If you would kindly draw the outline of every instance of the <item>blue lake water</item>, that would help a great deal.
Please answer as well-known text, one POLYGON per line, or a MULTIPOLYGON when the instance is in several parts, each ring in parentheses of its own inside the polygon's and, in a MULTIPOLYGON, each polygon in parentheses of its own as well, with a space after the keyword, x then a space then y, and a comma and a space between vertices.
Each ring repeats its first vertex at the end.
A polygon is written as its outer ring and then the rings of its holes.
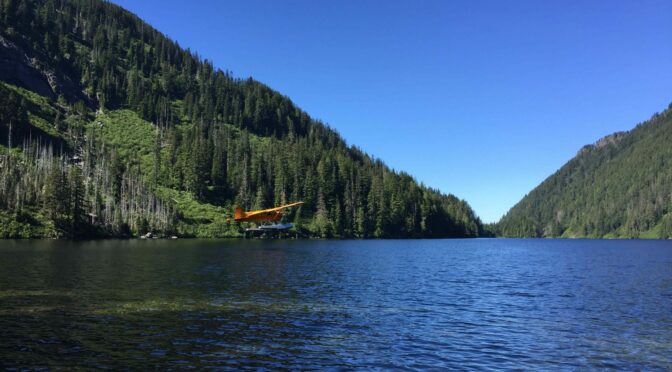
POLYGON ((60 241, 0 241, 0 367, 50 367, 165 368, 199 367, 308 368, 380 368, 384 369, 469 368, 577 369, 596 368, 672 370, 672 241, 544 240, 475 239, 464 240, 296 241, 181 240, 64 242, 60 241))

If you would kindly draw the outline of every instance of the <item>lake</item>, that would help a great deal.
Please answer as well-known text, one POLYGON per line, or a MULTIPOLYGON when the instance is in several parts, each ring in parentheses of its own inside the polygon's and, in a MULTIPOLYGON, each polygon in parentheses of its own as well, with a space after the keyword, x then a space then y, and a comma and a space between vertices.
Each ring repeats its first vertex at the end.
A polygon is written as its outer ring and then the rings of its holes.
POLYGON ((0 367, 182 368, 187 366, 229 368, 378 368, 382 369, 471 368, 575 369, 598 368, 661 370, 672 369, 672 241, 475 239, 461 240, 298 241, 225 240, 37 241, 0 241, 0 367))

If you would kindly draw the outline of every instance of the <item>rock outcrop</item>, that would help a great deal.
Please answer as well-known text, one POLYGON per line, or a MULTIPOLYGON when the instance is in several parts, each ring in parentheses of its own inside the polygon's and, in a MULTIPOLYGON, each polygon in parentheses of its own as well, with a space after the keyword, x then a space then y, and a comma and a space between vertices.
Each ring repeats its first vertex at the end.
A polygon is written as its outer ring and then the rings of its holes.
POLYGON ((0 80, 16 85, 35 92, 41 95, 52 99, 56 99, 56 94, 53 90, 48 80, 35 65, 31 58, 12 42, 0 36, 0 80))
POLYGON ((55 99, 61 94, 71 103, 82 101, 88 106, 94 108, 94 101, 84 93, 82 87, 73 81, 66 74, 40 67, 46 65, 45 63, 40 63, 40 58, 27 51, 1 35, 0 36, 0 80, 19 86, 51 99, 55 99))

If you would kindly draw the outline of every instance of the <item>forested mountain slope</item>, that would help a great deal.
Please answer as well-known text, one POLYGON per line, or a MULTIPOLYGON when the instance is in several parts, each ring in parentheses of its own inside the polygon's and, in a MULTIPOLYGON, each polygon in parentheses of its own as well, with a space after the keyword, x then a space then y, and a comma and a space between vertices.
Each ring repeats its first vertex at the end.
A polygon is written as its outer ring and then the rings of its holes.
POLYGON ((499 235, 517 237, 632 237, 667 238, 672 237, 672 105, 666 110, 628 132, 615 133, 581 149, 576 156, 526 196, 507 213, 497 225, 499 235))
POLYGON ((235 204, 252 209, 300 199, 306 203, 288 216, 311 236, 334 237, 422 237, 479 236, 483 226, 466 202, 421 185, 406 173, 392 171, 380 161, 347 144, 332 128, 311 118, 286 97, 253 79, 240 80, 178 45, 129 12, 113 4, 97 0, 3 0, 0 6, 0 237, 57 236, 129 236, 148 232, 206 237, 238 236, 239 228, 225 222, 235 204))

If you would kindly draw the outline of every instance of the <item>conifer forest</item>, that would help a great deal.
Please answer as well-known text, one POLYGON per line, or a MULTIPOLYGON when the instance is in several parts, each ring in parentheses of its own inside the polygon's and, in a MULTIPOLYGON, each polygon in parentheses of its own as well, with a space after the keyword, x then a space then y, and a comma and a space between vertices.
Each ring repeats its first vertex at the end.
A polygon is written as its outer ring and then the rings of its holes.
POLYGON ((407 173, 390 169, 384 162, 345 142, 335 129, 310 117, 287 97, 252 78, 241 79, 214 67, 208 59, 178 45, 134 15, 113 4, 98 0, 1 0, 0 5, 0 238, 56 237, 69 238, 131 237, 150 232, 160 236, 201 237, 239 237, 241 227, 228 221, 236 205, 245 209, 262 208, 299 200, 306 203, 286 214, 285 219, 296 224, 299 233, 306 237, 349 238, 474 237, 484 234, 482 223, 466 202, 421 184, 407 173))

